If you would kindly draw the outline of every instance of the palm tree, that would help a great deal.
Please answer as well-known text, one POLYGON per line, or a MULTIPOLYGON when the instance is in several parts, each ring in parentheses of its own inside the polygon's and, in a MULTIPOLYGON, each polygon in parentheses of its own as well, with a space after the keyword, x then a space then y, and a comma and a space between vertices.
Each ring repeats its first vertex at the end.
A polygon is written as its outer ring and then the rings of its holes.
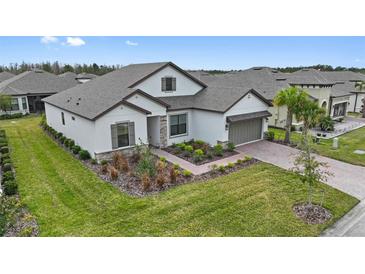
POLYGON ((274 104, 279 107, 282 106, 287 106, 287 112, 286 127, 285 125, 286 132, 284 142, 286 143, 290 143, 291 126, 292 126, 293 115, 300 107, 307 98, 307 93, 301 89, 293 86, 282 90, 275 96, 274 100, 274 104))
MULTIPOLYGON (((359 81, 361 82, 356 82, 355 87, 357 89, 361 92, 361 91, 365 90, 365 81, 359 81)), ((363 103, 362 110, 362 117, 365 118, 365 101, 363 97, 362 102, 363 103)))
POLYGON ((295 116, 298 121, 302 121, 303 123, 303 134, 306 135, 309 129, 317 125, 322 117, 326 114, 326 110, 318 105, 318 103, 309 99, 307 99, 302 101, 300 107, 296 108, 295 111, 295 116))

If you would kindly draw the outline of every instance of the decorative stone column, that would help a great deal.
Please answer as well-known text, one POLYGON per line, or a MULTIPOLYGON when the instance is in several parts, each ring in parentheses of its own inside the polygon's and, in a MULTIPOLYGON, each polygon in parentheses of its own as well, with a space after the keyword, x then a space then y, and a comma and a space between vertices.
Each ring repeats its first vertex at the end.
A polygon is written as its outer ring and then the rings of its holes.
POLYGON ((167 117, 166 115, 164 116, 160 116, 160 147, 166 147, 167 145, 167 117))

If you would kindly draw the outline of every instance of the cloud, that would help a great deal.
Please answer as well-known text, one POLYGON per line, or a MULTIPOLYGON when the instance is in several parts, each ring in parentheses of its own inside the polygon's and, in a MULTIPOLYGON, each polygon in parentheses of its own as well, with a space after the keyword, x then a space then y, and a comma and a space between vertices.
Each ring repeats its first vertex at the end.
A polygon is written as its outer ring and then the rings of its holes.
POLYGON ((53 36, 45 36, 41 38, 41 43, 46 44, 52 43, 56 43, 58 42, 58 38, 53 36))
POLYGON ((86 44, 86 42, 79 37, 67 37, 67 38, 66 42, 62 43, 63 45, 74 46, 82 46, 86 44))
POLYGON ((137 46, 140 45, 136 42, 133 42, 129 40, 128 39, 125 43, 127 44, 125 45, 132 46, 137 46))

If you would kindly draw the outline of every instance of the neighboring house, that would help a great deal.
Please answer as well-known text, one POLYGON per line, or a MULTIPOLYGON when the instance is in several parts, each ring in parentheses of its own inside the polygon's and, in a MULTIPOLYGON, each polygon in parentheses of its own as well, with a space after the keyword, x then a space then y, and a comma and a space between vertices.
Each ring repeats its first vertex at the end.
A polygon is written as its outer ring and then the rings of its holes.
POLYGON ((111 152, 118 150, 129 151, 138 141, 158 147, 162 147, 192 139, 201 139, 212 144, 232 142, 236 145, 263 139, 263 132, 267 130, 268 124, 267 118, 271 115, 267 110, 272 104, 263 96, 248 85, 243 87, 229 82, 222 86, 220 77, 201 75, 201 73, 189 73, 170 62, 142 64, 130 65, 96 78, 92 81, 69 89, 44 99, 47 123, 57 131, 72 139, 98 159, 109 157, 111 152))
POLYGON ((97 75, 88 73, 81 73, 77 75, 76 75, 75 79, 81 83, 85 83, 97 77, 97 75))
POLYGON ((0 72, 0 83, 11 78, 15 76, 14 74, 4 71, 5 72, 0 72))
POLYGON ((25 71, 0 83, 0 93, 10 95, 12 98, 12 107, 8 110, 12 113, 23 113, 21 114, 41 112, 44 111, 44 104, 41 99, 79 84, 75 79, 68 79, 56 76, 56 75, 41 70, 25 71))

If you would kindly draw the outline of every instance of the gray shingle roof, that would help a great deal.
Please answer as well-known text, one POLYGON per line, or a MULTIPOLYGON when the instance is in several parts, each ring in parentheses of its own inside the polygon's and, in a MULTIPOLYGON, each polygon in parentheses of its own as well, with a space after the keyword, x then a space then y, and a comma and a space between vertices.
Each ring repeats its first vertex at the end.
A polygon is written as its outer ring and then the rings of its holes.
POLYGON ((106 74, 86 83, 74 87, 44 99, 42 100, 44 101, 89 119, 94 119, 122 101, 127 96, 136 90, 129 87, 141 79, 147 76, 168 64, 168 62, 162 62, 160 63, 154 63, 130 65, 106 74))
POLYGON ((306 84, 325 85, 330 85, 334 84, 334 83, 333 79, 332 81, 326 78, 324 74, 322 72, 315 69, 304 69, 297 71, 290 74, 288 78, 288 82, 292 84, 306 84))
POLYGON ((89 73, 81 73, 79 74, 74 78, 79 79, 93 79, 97 77, 97 75, 89 73))
POLYGON ((38 71, 26 71, 0 83, 0 93, 4 93, 10 95, 40 94, 43 93, 49 94, 56 93, 64 90, 74 86, 77 84, 77 80, 64 79, 53 74, 43 71, 36 70, 38 71))
POLYGON ((0 82, 2 82, 15 76, 15 75, 9 72, 5 71, 4 72, 0 72, 0 82))

